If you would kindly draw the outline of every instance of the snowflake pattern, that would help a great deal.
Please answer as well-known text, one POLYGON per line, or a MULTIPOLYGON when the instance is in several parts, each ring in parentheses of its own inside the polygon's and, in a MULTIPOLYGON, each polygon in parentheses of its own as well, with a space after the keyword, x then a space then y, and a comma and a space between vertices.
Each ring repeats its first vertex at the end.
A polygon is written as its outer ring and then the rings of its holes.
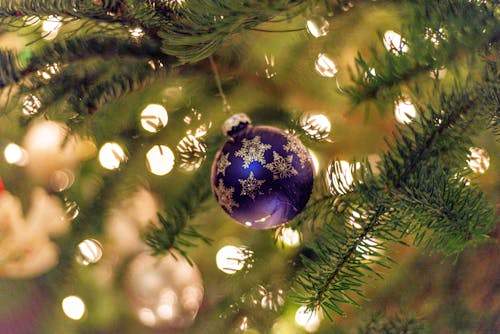
POLYGON ((267 144, 262 144, 260 136, 255 136, 253 139, 249 140, 245 138, 242 141, 243 144, 240 150, 239 149, 234 155, 242 158, 244 162, 243 165, 244 168, 249 168, 250 163, 255 162, 253 161, 259 162, 262 164, 266 163, 264 156, 265 151, 271 148, 271 145, 267 144))
POLYGON ((272 172, 274 180, 287 178, 293 175, 297 175, 298 173, 292 165, 293 155, 289 155, 285 158, 280 155, 275 151, 273 151, 273 155, 274 159, 272 163, 269 163, 263 166, 268 169, 272 172))
POLYGON ((225 154, 221 154, 221 155, 218 162, 217 161, 216 170, 217 174, 221 173, 224 177, 225 175, 226 168, 230 166, 231 164, 231 163, 228 158, 229 157, 229 153, 225 154))
POLYGON ((225 187, 222 179, 219 179, 219 183, 215 190, 215 192, 217 196, 219 204, 223 207, 230 213, 232 213, 232 208, 235 207, 239 207, 239 205, 238 204, 234 202, 233 198, 234 188, 232 187, 225 188, 227 187, 225 187))
POLYGON ((255 179, 253 172, 252 171, 247 179, 238 179, 242 187, 241 195, 246 195, 250 197, 254 200, 257 193, 258 194, 263 194, 259 191, 261 186, 265 181, 266 180, 261 180, 255 179))
POLYGON ((283 145, 283 149, 288 152, 292 152, 296 154, 298 157, 300 161, 301 167, 304 168, 305 166, 305 162, 308 160, 309 156, 307 150, 297 138, 289 135, 288 139, 288 143, 285 145, 283 145))

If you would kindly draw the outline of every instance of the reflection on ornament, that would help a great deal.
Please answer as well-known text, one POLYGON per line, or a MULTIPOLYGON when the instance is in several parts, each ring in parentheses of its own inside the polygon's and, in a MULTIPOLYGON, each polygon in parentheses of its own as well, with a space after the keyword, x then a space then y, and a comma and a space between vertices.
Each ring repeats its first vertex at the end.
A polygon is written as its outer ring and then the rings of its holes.
POLYGON ((399 123, 406 124, 410 123, 417 115, 417 112, 415 107, 408 98, 403 98, 403 99, 399 101, 395 104, 395 108, 394 111, 396 119, 399 123))
POLYGON ((63 311, 67 317, 73 320, 79 320, 84 316, 86 309, 85 305, 83 301, 80 297, 73 295, 74 296, 69 296, 63 299, 62 303, 62 307, 63 311))
POLYGON ((229 138, 217 154, 212 166, 212 189, 220 206, 233 218, 245 226, 258 229, 274 228, 285 223, 302 211, 311 194, 314 175, 311 157, 308 151, 298 139, 276 128, 261 126, 251 127, 248 118, 235 115, 225 123, 224 130, 229 134, 229 138))
POLYGON ((314 169, 315 174, 316 176, 319 172, 320 168, 320 164, 318 159, 314 151, 308 149, 308 151, 311 157, 314 169))
POLYGON ((321 309, 313 310, 308 309, 306 306, 301 306, 296 312, 295 317, 295 321, 298 325, 302 327, 308 332, 314 332, 318 330, 323 316, 321 309))
POLYGON ((320 16, 314 16, 307 20, 306 26, 308 31, 312 36, 316 38, 327 35, 329 28, 329 23, 324 17, 320 16))
POLYGON ((125 285, 129 301, 139 320, 145 325, 151 327, 183 328, 192 323, 200 307, 203 297, 203 287, 200 273, 195 265, 191 266, 179 253, 173 251, 173 253, 159 258, 143 253, 139 254, 131 263, 127 271, 125 285))
POLYGON ((315 65, 316 70, 321 76, 326 77, 330 77, 328 78, 334 77, 337 72, 337 69, 333 61, 330 57, 325 54, 319 53, 315 65))
POLYGON ((385 48, 389 51, 395 54, 405 53, 408 52, 409 48, 406 42, 401 36, 401 35, 391 30, 389 30, 384 33, 384 37, 383 40, 385 48))
POLYGON ((161 176, 168 174, 173 168, 175 159, 174 155, 172 151, 168 146, 162 145, 155 145, 146 154, 148 170, 152 173, 156 175, 161 176))
POLYGON ((298 246, 301 242, 302 238, 302 235, 300 231, 287 227, 283 227, 281 228, 276 230, 276 235, 277 240, 285 245, 290 247, 294 247, 298 246))
POLYGON ((140 120, 141 118, 141 124, 144 129, 149 132, 155 133, 166 126, 168 122, 168 114, 166 110, 162 105, 156 104, 149 104, 141 113, 140 120))
POLYGON ((73 201, 66 201, 65 206, 65 213, 68 220, 71 221, 75 219, 76 219, 79 214, 79 207, 77 203, 73 201))
POLYGON ((38 113, 39 109, 42 105, 40 100, 34 95, 29 95, 25 96, 23 103, 22 113, 26 116, 32 116, 38 113))
POLYGON ((300 124, 302 128, 309 137, 316 140, 320 140, 328 138, 330 134, 331 128, 331 124, 329 120, 325 115, 321 114, 317 114, 305 113, 300 120, 300 124))
POLYGON ((123 150, 120 145, 114 142, 109 142, 104 144, 101 148, 99 152, 99 161, 102 167, 111 170, 118 169, 121 163, 127 159, 125 154, 123 150))
POLYGON ((490 165, 490 158, 488 154, 484 149, 473 147, 469 148, 470 153, 468 156, 468 165, 471 170, 475 173, 485 173, 488 169, 490 165))
POLYGON ((75 179, 75 175, 74 174, 71 170, 67 169, 61 169, 63 170, 58 170, 52 173, 50 177, 49 182, 51 189, 57 192, 61 192, 71 187, 75 179))
POLYGON ((228 245, 221 248, 217 253, 216 258, 216 262, 218 269, 225 273, 230 275, 234 274, 244 268, 245 265, 251 255, 251 251, 243 247, 239 247, 228 245))
POLYGON ((341 161, 336 161, 328 166, 327 173, 327 183, 329 187, 330 193, 333 195, 342 195, 347 193, 351 191, 351 186, 354 181, 353 172, 354 174, 355 169, 360 168, 359 164, 355 165, 351 164, 346 161, 340 160, 341 161))
POLYGON ((4 153, 4 157, 7 163, 16 165, 21 166, 25 166, 28 164, 29 160, 29 156, 25 149, 24 149, 18 145, 13 143, 9 143, 5 148, 4 153))
POLYGON ((103 253, 102 249, 102 245, 97 240, 93 239, 86 239, 81 242, 78 246, 77 261, 83 265, 88 266, 86 265, 97 263, 102 257, 103 253))

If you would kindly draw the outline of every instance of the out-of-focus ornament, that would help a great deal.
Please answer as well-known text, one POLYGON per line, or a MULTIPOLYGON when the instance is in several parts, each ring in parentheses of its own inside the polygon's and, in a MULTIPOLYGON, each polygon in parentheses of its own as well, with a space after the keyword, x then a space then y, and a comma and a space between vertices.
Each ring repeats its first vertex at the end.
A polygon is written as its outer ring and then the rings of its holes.
POLYGON ((4 187, 1 177, 0 180, 0 194, 4 191, 4 187))
POLYGON ((30 278, 46 272, 57 264, 58 256, 57 246, 50 240, 51 236, 61 235, 68 230, 69 224, 58 198, 49 196, 42 188, 38 188, 33 191, 31 206, 28 214, 24 217, 19 199, 4 191, 0 193, 0 278, 30 278))
POLYGON ((200 273, 195 264, 191 265, 178 253, 174 252, 163 257, 155 257, 145 253, 140 253, 130 264, 126 274, 125 285, 130 305, 141 322, 148 327, 173 328, 182 328, 188 326, 195 318, 203 299, 204 292, 200 273))
POLYGON ((330 24, 329 23, 324 17, 320 16, 313 16, 307 20, 306 25, 308 31, 312 36, 316 38, 327 35, 329 28, 330 24))
POLYGON ((311 157, 304 145, 295 137, 279 129, 265 126, 251 126, 249 118, 242 113, 231 117, 224 124, 224 131, 229 138, 217 154, 212 165, 212 189, 220 206, 234 219, 245 226, 260 229, 272 228, 284 224, 300 213, 305 206, 312 192, 314 173, 311 157))

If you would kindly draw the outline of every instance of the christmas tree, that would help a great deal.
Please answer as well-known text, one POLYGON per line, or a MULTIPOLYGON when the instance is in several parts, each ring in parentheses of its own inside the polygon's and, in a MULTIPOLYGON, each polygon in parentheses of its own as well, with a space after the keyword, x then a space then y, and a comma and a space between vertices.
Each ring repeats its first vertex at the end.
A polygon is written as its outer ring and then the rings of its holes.
POLYGON ((422 333, 493 333, 500 330, 499 315, 497 222, 500 85, 498 73, 500 24, 497 0, 390 1, 296 0, 256 1, 214 0, 0 0, 0 147, 3 153, 0 174, 0 333, 8 333, 422 333))

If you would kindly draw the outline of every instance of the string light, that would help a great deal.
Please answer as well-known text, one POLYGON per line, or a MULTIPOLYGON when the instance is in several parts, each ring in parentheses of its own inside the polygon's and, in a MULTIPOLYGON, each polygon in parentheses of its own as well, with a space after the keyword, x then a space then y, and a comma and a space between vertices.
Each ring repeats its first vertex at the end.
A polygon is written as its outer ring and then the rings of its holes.
POLYGON ((302 239, 302 235, 300 231, 287 227, 282 227, 284 228, 278 229, 276 231, 277 236, 277 240, 287 246, 291 247, 295 247, 299 245, 302 239))
POLYGON ((468 163, 469 168, 475 173, 485 173, 488 169, 490 165, 490 158, 487 152, 483 149, 474 147, 469 148, 468 163))
POLYGON ((328 78, 334 77, 337 72, 337 68, 336 68, 335 64, 331 58, 325 54, 319 53, 315 65, 316 70, 321 76, 326 77, 330 77, 328 78))
POLYGON ((4 157, 7 163, 19 166, 25 166, 28 164, 29 160, 29 156, 26 150, 18 145, 13 143, 10 143, 5 147, 4 152, 4 157))
POLYGON ((164 145, 155 145, 146 154, 148 170, 152 173, 156 175, 161 176, 168 174, 172 170, 174 165, 175 159, 174 155, 172 151, 168 146, 164 145))
POLYGON ((329 136, 331 129, 331 124, 329 120, 325 115, 321 114, 311 114, 307 113, 302 116, 300 120, 300 124, 302 128, 306 133, 310 137, 314 139, 319 140, 325 139, 329 136))
POLYGON ((134 28, 129 29, 129 31, 130 35, 134 38, 139 38, 143 36, 145 34, 142 28, 138 27, 134 28))
POLYGON ((25 97, 23 101, 23 105, 22 112, 25 116, 32 116, 38 113, 39 109, 42 105, 42 104, 39 98, 34 95, 30 94, 25 97))
POLYGON ((86 239, 81 242, 78 246, 77 261, 85 266, 96 263, 102 258, 103 253, 102 249, 102 245, 97 240, 93 239, 86 239))
POLYGON ((111 170, 118 169, 122 162, 126 161, 126 156, 123 150, 120 145, 114 142, 109 142, 104 144, 101 148, 99 152, 99 159, 101 166, 107 169, 111 170))
POLYGON ((43 21, 42 26, 42 34, 43 38, 47 40, 51 40, 55 38, 57 36, 58 32, 62 25, 62 17, 52 15, 50 16, 49 16, 43 21))
POLYGON ((245 265, 245 263, 249 256, 249 251, 241 247, 231 246, 233 245, 228 245, 223 247, 217 252, 216 257, 216 262, 218 269, 225 273, 230 275, 234 274, 242 269, 245 265))
POLYGON ((405 98, 403 98, 395 104, 394 114, 396 119, 399 123, 406 124, 410 123, 416 116, 417 112, 415 107, 409 99, 405 98))
POLYGON ((406 42, 402 37, 401 35, 391 30, 389 30, 384 33, 384 37, 383 40, 385 48, 389 51, 395 54, 404 53, 408 52, 409 48, 406 42))
POLYGON ((144 129, 149 132, 156 133, 162 128, 166 126, 168 122, 168 114, 166 109, 162 105, 156 104, 148 104, 145 108, 141 113, 140 120, 141 118, 141 124, 144 129))
POLYGON ((67 297, 63 299, 62 303, 62 307, 63 311, 67 317, 73 320, 79 320, 84 316, 86 309, 85 305, 83 301, 80 297, 73 295, 67 297))
POLYGON ((329 23, 324 17, 320 16, 314 16, 307 20, 306 25, 308 31, 312 36, 316 38, 327 35, 329 28, 330 24, 329 23))
POLYGON ((341 161, 336 161, 332 164, 330 164, 327 170, 327 180, 330 191, 333 195, 345 194, 351 191, 351 186, 354 181, 354 177, 353 174, 354 170, 360 167, 359 163, 355 165, 343 160, 339 160, 341 161))
POLYGON ((308 309, 306 306, 301 306, 296 312, 295 317, 295 321, 298 325, 302 327, 308 332, 314 332, 319 329, 322 317, 321 309, 313 310, 308 309))

